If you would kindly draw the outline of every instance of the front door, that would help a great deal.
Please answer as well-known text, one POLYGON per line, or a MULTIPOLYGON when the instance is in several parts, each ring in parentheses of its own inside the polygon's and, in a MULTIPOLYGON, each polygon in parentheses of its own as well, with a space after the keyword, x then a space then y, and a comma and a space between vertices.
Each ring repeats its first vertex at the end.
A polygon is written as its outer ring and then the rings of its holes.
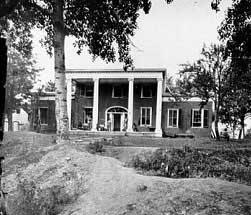
POLYGON ((114 129, 112 130, 116 131, 120 131, 121 121, 121 115, 119 114, 114 114, 114 129))

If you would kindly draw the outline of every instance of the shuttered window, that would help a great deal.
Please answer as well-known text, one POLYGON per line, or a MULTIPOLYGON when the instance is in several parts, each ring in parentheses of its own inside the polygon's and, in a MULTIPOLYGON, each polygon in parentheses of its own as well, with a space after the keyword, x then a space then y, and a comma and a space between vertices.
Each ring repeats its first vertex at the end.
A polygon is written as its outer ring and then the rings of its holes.
POLYGON ((191 126, 194 128, 208 128, 209 126, 209 111, 206 109, 192 109, 191 116, 191 126))

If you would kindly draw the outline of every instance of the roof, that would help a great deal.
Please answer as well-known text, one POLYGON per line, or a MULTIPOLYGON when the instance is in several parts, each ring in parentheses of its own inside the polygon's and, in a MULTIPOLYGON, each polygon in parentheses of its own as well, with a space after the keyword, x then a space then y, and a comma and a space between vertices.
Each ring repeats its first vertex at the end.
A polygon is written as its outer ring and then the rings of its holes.
POLYGON ((166 69, 164 68, 137 68, 133 69, 130 69, 126 71, 122 69, 66 69, 66 73, 86 73, 84 72, 93 73, 109 73, 125 72, 129 73, 140 72, 144 73, 145 72, 151 72, 156 73, 160 72, 165 73, 166 71, 166 69))

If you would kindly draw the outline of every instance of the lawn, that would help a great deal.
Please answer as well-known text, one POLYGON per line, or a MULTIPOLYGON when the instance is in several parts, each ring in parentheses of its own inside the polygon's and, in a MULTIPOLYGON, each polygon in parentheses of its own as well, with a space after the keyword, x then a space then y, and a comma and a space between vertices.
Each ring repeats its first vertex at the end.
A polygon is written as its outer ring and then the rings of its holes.
POLYGON ((3 188, 9 193, 10 205, 14 208, 10 214, 16 214, 15 206, 26 205, 26 211, 19 212, 20 215, 34 214, 39 215, 38 208, 45 207, 51 209, 46 214, 55 214, 66 215, 70 214, 79 215, 83 214, 90 215, 95 214, 124 215, 149 214, 153 215, 182 214, 192 215, 197 214, 229 214, 233 215, 246 214, 251 214, 251 187, 246 185, 213 178, 203 178, 175 179, 160 177, 139 175, 133 169, 122 167, 131 159, 141 153, 145 154, 155 152, 158 148, 167 149, 181 149, 185 146, 189 146, 194 149, 221 150, 250 150, 250 140, 239 141, 219 142, 208 139, 184 139, 124 137, 116 137, 112 140, 106 141, 102 140, 105 151, 94 155, 87 153, 88 144, 93 138, 74 137, 69 145, 55 145, 55 135, 48 135, 29 132, 14 132, 5 134, 5 138, 0 153, 5 156, 4 168, 3 188), (17 186, 20 177, 23 182, 17 186), (29 181, 23 181, 24 177, 29 181), (122 165, 118 160, 123 161, 122 165))

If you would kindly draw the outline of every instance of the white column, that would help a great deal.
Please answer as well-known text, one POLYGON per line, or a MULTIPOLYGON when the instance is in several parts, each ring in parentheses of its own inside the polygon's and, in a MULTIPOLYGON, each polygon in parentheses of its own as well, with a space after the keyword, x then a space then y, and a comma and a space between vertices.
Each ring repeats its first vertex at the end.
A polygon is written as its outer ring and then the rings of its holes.
POLYGON ((133 123, 133 103, 134 87, 134 80, 133 78, 129 78, 131 79, 127 79, 129 80, 129 84, 128 99, 128 117, 127 132, 131 132, 134 130, 132 129, 133 123))
POLYGON ((68 116, 69 130, 71 130, 71 108, 72 104, 71 106, 72 100, 72 79, 67 79, 67 112, 68 116))
POLYGON ((157 93, 156 110, 156 126, 155 133, 159 136, 163 135, 162 134, 161 123, 162 107, 162 95, 163 83, 163 79, 159 78, 161 79, 157 79, 157 93))
POLYGON ((98 109, 99 93, 99 80, 100 79, 97 78, 93 79, 94 83, 94 87, 93 104, 93 108, 92 125, 92 131, 97 131, 98 117, 98 109))

